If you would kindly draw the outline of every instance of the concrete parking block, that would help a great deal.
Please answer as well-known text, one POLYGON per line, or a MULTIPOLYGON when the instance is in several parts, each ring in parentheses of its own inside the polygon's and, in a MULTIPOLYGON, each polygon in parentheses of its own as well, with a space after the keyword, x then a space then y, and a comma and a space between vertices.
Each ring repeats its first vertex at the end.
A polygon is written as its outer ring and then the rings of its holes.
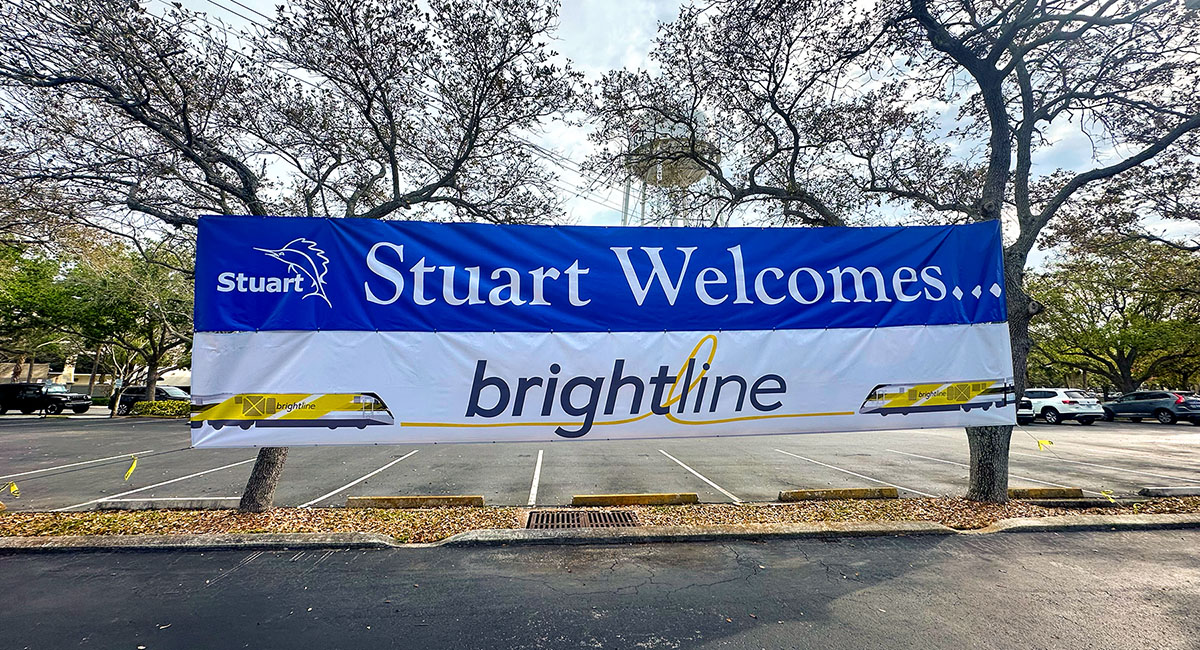
POLYGON ((1051 488, 1009 488, 1008 493, 1009 499, 1019 499, 1023 500, 1040 499, 1057 499, 1080 498, 1084 496, 1082 489, 1078 488, 1055 487, 1051 488))
POLYGON ((240 501, 240 497, 213 497, 181 498, 161 497, 159 498, 148 498, 114 499, 101 501, 94 505, 96 510, 150 510, 154 509, 175 510, 185 509, 190 510, 229 509, 237 507, 240 501))
POLYGON ((1150 497, 1177 497, 1200 496, 1200 486, 1159 487, 1152 487, 1148 486, 1142 488, 1138 491, 1138 495, 1150 497))
POLYGON ((893 487, 884 487, 880 488, 816 489, 781 491, 778 497, 779 501, 786 502, 816 500, 864 499, 893 499, 898 498, 898 490, 893 487))
POLYGON ((651 493, 647 494, 610 494, 588 495, 573 495, 572 506, 621 506, 644 505, 676 505, 695 504, 699 502, 698 493, 651 493))
POLYGON ((346 507, 351 508, 424 508, 458 506, 473 506, 480 507, 484 506, 484 497, 480 495, 428 495, 424 496, 355 496, 347 497, 346 507))

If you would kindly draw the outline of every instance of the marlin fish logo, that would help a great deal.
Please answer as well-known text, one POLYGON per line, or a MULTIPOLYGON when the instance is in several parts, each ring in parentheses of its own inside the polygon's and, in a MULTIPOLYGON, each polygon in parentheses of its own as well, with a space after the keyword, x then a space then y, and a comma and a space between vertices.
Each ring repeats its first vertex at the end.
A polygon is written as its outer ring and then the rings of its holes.
POLYGON ((288 270, 307 277, 311 284, 312 291, 304 295, 301 299, 316 295, 331 307, 331 304, 325 292, 325 276, 328 270, 329 260, 323 250, 319 248, 315 242, 302 238, 298 238, 289 242, 279 249, 253 248, 287 264, 288 270))

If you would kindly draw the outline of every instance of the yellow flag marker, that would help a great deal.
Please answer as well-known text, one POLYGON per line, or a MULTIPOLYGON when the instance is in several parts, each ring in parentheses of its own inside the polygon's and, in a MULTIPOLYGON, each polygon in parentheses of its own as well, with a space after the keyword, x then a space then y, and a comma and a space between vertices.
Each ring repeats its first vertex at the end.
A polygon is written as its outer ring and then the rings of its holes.
POLYGON ((1113 491, 1109 490, 1101 490, 1101 495, 1105 497, 1112 503, 1117 503, 1113 497, 1113 491))
POLYGON ((128 481, 131 476, 136 468, 138 461, 137 456, 132 456, 132 462, 128 469, 124 475, 124 480, 128 481))
POLYGON ((1053 445, 1053 442, 1049 440, 1043 440, 1039 439, 1035 442, 1037 442, 1038 450, 1041 451, 1048 448, 1053 445))
POLYGON ((20 497, 20 490, 15 482, 10 482, 7 486, 11 494, 15 497, 20 497))

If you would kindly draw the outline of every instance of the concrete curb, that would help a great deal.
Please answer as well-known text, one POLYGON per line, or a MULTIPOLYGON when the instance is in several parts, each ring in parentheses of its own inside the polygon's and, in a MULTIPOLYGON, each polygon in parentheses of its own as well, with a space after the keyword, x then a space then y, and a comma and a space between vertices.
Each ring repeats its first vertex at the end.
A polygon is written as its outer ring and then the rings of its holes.
POLYGON ((1147 515, 1067 515, 1036 518, 1014 518, 999 521, 987 527, 971 531, 961 531, 967 534, 987 534, 1001 532, 1061 532, 1107 530, 1154 530, 1200 528, 1200 514, 1149 514, 1147 515))
POLYGON ((368 533, 220 534, 207 535, 126 535, 15 537, 0 537, 0 554, 31 552, 187 550, 199 551, 244 550, 429 548, 444 547, 458 548, 539 545, 598 545, 789 539, 923 535, 984 535, 993 533, 1163 530, 1200 528, 1200 514, 1163 515, 1074 515, 1003 520, 985 528, 974 530, 956 530, 935 522, 919 521, 837 522, 806 524, 758 524, 697 527, 656 527, 552 530, 492 529, 464 532, 436 543, 402 543, 387 535, 368 533))
POLYGON ((371 533, 318 533, 266 534, 253 534, 150 535, 96 535, 17 537, 0 537, 0 553, 7 551, 55 552, 60 551, 172 550, 267 550, 331 548, 373 549, 403 546, 432 546, 399 543, 390 536, 371 533))
POLYGON ((837 522, 810 524, 756 524, 695 527, 673 526, 602 529, 524 530, 526 529, 468 531, 443 540, 439 546, 468 547, 514 545, 568 545, 629 544, 780 539, 914 535, 955 535, 956 530, 934 522, 911 521, 907 522, 837 522))

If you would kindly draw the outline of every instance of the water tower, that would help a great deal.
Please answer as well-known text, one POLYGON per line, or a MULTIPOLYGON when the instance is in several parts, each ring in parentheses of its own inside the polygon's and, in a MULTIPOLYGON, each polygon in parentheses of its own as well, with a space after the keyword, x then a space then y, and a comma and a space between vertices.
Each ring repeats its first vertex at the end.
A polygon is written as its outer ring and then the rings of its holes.
MULTIPOLYGON (((693 121, 696 131, 695 135, 684 125, 659 121, 650 127, 630 153, 626 167, 627 174, 622 205, 622 225, 644 225, 647 220, 647 187, 670 188, 687 188, 708 178, 708 172, 692 159, 671 160, 672 154, 685 154, 691 151, 694 136, 695 150, 714 162, 719 163, 721 154, 715 145, 704 139, 705 121, 703 113, 695 113, 693 121), (634 184, 640 184, 637 200, 633 202, 634 184)), ((668 213, 668 225, 675 225, 680 222, 687 223, 690 215, 679 213, 679 209, 653 210, 668 213)), ((711 223, 711 215, 705 214, 698 220, 711 223)))

